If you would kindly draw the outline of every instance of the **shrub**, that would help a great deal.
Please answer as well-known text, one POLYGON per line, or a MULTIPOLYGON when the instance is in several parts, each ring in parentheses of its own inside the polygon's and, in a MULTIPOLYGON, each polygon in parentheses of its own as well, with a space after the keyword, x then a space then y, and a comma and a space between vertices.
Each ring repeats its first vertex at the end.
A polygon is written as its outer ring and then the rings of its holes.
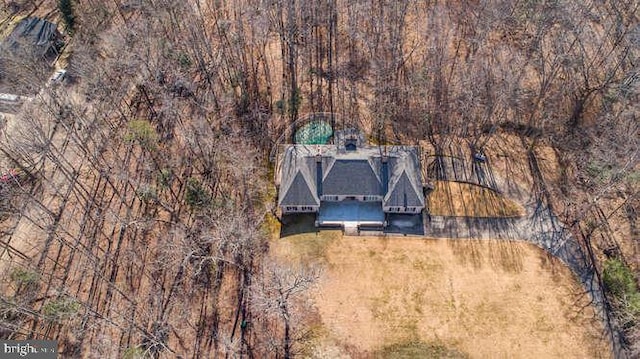
POLYGON ((284 115, 286 112, 286 103, 282 99, 275 101, 275 106, 277 110, 280 115, 284 115))
POLYGON ((300 89, 296 87, 296 90, 292 93, 290 98, 289 101, 289 108, 291 112, 297 112, 302 102, 302 94, 300 89))
POLYGON ((627 182, 632 186, 640 184, 640 171, 631 171, 631 172, 627 174, 626 179, 627 182))
POLYGON ((75 25, 75 17, 73 5, 71 0, 58 0, 58 8, 62 14, 63 19, 66 25, 67 31, 71 34, 73 33, 75 25))
POLYGON ((140 359, 148 357, 143 349, 138 347, 130 347, 125 350, 123 354, 123 359, 140 359))
POLYGON ((80 303, 71 298, 65 297, 61 297, 48 302, 43 307, 42 311, 45 316, 51 319, 58 320, 63 319, 67 319, 71 317, 79 311, 80 307, 80 303))
POLYGON ((136 190, 136 195, 144 202, 149 202, 154 200, 157 199, 157 194, 155 188, 148 186, 144 185, 142 186, 136 190))
POLYGON ((124 139, 128 142, 137 142, 143 148, 148 150, 152 150, 156 148, 158 141, 158 136, 156 132, 151 123, 145 120, 134 120, 128 123, 128 131, 124 139))
POLYGON ((181 68, 185 70, 188 70, 192 65, 193 64, 191 59, 188 54, 184 52, 180 52, 177 57, 178 62, 181 68))
POLYGON ((21 268, 16 268, 10 273, 11 280, 20 285, 28 285, 33 284, 37 282, 39 278, 39 274, 33 271, 28 270, 21 268))
POLYGON ((173 174, 171 169, 165 168, 160 171, 157 175, 157 181, 159 185, 160 186, 165 188, 170 186, 173 180, 173 174))
POLYGON ((586 169, 586 173, 597 182, 602 183, 607 181, 611 178, 612 174, 612 168, 610 164, 606 164, 600 161, 595 160, 588 163, 586 169))
POLYGON ((186 203, 192 207, 202 207, 206 205, 210 202, 210 196, 206 189, 202 185, 198 180, 194 178, 190 178, 187 183, 186 196, 186 203))
POLYGON ((617 302, 622 306, 624 311, 633 316, 640 316, 640 292, 633 273, 629 267, 624 264, 620 259, 609 259, 604 262, 603 279, 606 290, 613 294, 617 302))

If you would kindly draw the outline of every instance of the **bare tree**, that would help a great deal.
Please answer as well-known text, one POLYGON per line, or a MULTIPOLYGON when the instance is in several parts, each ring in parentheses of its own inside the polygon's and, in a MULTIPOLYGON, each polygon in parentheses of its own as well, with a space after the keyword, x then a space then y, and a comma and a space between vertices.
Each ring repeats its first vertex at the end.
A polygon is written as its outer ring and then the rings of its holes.
POLYGON ((268 355, 275 355, 275 357, 292 358, 297 352, 299 346, 307 337, 303 320, 305 292, 310 290, 319 277, 318 269, 301 267, 287 267, 281 264, 271 263, 266 263, 261 272, 262 278, 253 288, 253 308, 265 315, 255 319, 260 323, 267 337, 262 339, 268 355))

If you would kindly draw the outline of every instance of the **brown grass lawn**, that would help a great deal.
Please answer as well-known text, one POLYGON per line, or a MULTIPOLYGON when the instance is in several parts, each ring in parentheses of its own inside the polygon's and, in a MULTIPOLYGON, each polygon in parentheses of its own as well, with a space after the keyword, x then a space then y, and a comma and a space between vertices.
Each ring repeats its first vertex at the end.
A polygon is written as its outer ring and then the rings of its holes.
POLYGON ((309 323, 316 334, 310 349, 311 357, 326 358, 398 358, 451 357, 492 358, 591 358, 610 357, 608 344, 602 335, 602 327, 589 306, 581 287, 567 267, 535 246, 522 242, 459 240, 439 240, 416 238, 343 237, 339 231, 292 236, 274 241, 271 247, 275 257, 284 261, 319 265, 324 269, 319 283, 312 293, 312 301, 317 313, 317 323, 309 323))
POLYGON ((430 214, 438 216, 460 216, 483 217, 511 217, 524 215, 524 208, 515 202, 492 190, 479 186, 467 183, 448 181, 434 181, 434 191, 428 197, 428 203, 430 214))

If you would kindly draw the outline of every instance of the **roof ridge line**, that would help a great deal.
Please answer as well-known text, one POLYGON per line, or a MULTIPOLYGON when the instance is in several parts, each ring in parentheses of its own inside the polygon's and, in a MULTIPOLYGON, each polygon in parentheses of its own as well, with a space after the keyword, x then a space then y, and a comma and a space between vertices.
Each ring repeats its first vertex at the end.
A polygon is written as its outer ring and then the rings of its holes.
POLYGON ((318 198, 317 193, 317 189, 315 184, 312 185, 314 186, 311 186, 309 180, 303 171, 299 168, 298 169, 298 173, 300 173, 301 174, 306 185, 314 199, 319 203, 320 202, 320 198, 318 198), (316 189, 315 191, 313 190, 316 189))

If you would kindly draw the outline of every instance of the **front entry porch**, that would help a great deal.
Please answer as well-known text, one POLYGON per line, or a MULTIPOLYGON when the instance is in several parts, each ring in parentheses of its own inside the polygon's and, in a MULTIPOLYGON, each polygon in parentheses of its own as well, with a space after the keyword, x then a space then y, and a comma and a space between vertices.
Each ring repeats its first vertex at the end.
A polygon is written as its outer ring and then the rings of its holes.
POLYGON ((337 202, 322 202, 320 208, 317 219, 316 225, 322 227, 340 227, 344 228, 348 227, 352 228, 354 227, 358 228, 365 227, 381 228, 385 226, 385 216, 383 211, 381 202, 363 202, 355 200, 345 200, 337 202))

